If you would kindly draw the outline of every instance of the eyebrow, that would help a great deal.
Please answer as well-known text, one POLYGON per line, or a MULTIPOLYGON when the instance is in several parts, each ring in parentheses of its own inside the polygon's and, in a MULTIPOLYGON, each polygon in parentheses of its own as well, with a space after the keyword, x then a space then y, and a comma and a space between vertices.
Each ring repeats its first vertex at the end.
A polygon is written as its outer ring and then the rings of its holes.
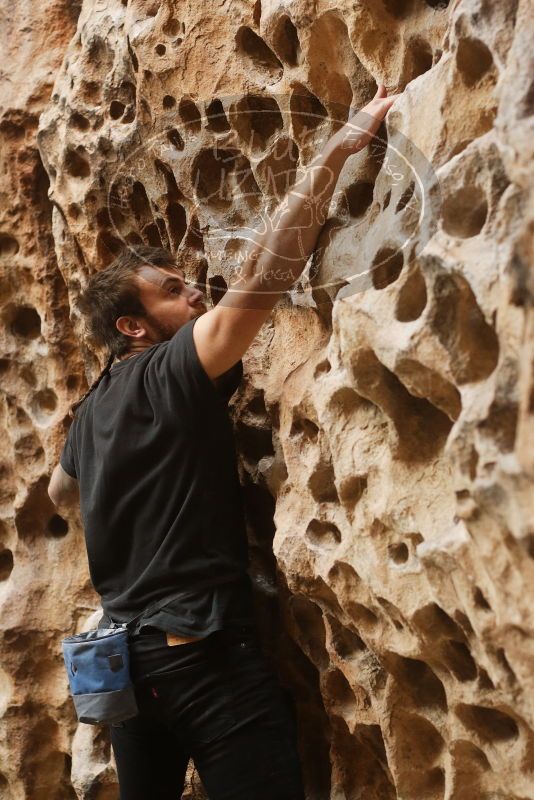
POLYGON ((165 278, 161 284, 160 284, 163 289, 169 282, 178 280, 184 282, 185 282, 185 275, 178 275, 174 276, 169 276, 165 278))

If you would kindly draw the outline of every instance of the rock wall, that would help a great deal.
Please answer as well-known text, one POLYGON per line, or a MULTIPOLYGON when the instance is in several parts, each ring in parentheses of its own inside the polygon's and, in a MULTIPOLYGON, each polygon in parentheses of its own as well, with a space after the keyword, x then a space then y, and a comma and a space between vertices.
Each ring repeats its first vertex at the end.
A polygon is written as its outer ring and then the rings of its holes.
POLYGON ((215 303, 236 270, 247 232, 271 211, 328 135, 371 96, 377 81, 404 92, 380 133, 380 146, 350 158, 344 168, 314 257, 300 285, 280 302, 246 358, 246 380, 234 406, 258 610, 268 651, 297 702, 308 800, 526 800, 534 796, 532 596, 534 541, 532 494, 534 428, 532 236, 532 24, 528 0, 364 0, 357 2, 222 3, 125 0, 85 0, 81 6, 50 0, 37 11, 20 1, 6 30, 10 61, 1 108, 0 134, 5 166, 0 219, 3 396, 2 513, 0 544, 2 667, 0 674, 0 794, 10 799, 117 798, 113 763, 105 733, 75 723, 58 648, 62 635, 91 625, 98 602, 88 581, 80 520, 76 508, 61 518, 45 492, 68 426, 67 409, 100 370, 101 357, 84 342, 76 298, 89 274, 107 264, 127 243, 165 244, 215 303), (34 142, 40 112, 39 149, 34 142))

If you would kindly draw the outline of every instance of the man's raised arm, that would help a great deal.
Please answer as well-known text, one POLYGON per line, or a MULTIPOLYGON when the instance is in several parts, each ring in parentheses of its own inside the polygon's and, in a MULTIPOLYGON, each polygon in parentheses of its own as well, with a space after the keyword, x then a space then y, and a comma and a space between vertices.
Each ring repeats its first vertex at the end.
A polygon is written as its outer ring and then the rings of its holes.
POLYGON ((198 319, 194 327, 193 335, 199 358, 209 376, 214 378, 226 371, 243 356, 281 295, 291 287, 301 274, 317 242, 341 169, 349 156, 363 149, 372 139, 398 94, 387 97, 385 87, 380 85, 375 96, 363 109, 350 118, 326 143, 321 151, 306 168, 297 181, 267 221, 266 229, 255 235, 249 243, 246 258, 218 305, 198 319))

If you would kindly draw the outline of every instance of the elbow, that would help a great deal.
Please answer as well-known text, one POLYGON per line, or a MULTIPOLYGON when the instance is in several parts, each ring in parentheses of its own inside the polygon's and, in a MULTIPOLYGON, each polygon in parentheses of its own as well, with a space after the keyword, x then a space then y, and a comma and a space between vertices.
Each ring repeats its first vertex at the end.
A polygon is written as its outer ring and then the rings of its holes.
POLYGON ((61 497, 49 484, 48 491, 48 495, 51 501, 55 507, 59 507, 64 504, 61 497))

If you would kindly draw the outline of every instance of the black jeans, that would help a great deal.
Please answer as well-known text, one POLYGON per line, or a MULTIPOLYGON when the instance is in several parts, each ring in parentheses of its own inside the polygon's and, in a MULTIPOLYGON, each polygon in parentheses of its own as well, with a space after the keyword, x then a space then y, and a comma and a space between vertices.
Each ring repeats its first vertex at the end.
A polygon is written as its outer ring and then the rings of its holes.
POLYGON ((111 739, 117 766, 120 788, 120 800, 180 800, 188 761, 192 758, 210 800, 305 800, 296 741, 296 722, 293 702, 288 692, 281 687, 260 646, 256 632, 252 629, 243 628, 215 632, 199 641, 169 647, 164 633, 154 630, 133 640, 131 648, 131 669, 139 710, 136 717, 111 727, 111 739))

